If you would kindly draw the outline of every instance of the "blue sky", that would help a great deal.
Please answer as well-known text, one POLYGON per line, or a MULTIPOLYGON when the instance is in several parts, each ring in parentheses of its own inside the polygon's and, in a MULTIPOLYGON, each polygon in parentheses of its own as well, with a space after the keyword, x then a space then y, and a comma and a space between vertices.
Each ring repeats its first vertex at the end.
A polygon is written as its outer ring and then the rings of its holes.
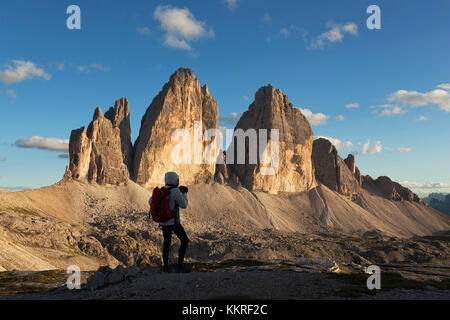
POLYGON ((232 127, 233 119, 248 108, 258 88, 269 83, 286 93, 294 105, 304 110, 312 122, 315 135, 332 138, 344 158, 350 152, 356 153, 357 163, 363 173, 374 176, 387 175, 422 194, 439 190, 450 193, 450 129, 450 44, 449 1, 276 1, 236 0, 184 1, 115 1, 92 0, 62 1, 32 1, 17 0, 0 2, 0 186, 7 190, 22 187, 39 187, 57 182, 63 175, 68 159, 62 156, 72 129, 88 125, 97 106, 105 110, 123 95, 129 99, 131 111, 132 139, 136 139, 141 119, 150 102, 175 70, 180 67, 192 68, 202 84, 207 83, 212 94, 218 102, 222 126, 232 127), (367 7, 375 3, 381 8, 381 30, 370 30, 366 27, 367 7), (81 8, 81 30, 68 30, 66 9, 73 3, 81 8))

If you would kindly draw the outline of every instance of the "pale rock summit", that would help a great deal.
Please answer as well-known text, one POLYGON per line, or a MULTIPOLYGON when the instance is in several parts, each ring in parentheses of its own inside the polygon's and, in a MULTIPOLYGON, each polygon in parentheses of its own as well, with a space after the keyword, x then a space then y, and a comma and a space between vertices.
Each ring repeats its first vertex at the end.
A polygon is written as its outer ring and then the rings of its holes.
POLYGON ((124 98, 116 101, 115 105, 104 116, 100 108, 96 108, 93 119, 87 130, 85 127, 72 131, 70 138, 69 149, 70 163, 65 175, 65 179, 72 179, 82 181, 95 182, 102 185, 119 185, 127 183, 130 177, 128 168, 131 157, 130 122, 129 121, 129 108, 128 101, 124 98))
POLYGON ((314 141, 313 148, 312 158, 315 170, 316 179, 332 190, 348 197, 353 200, 357 198, 361 191, 361 187, 359 181, 357 181, 351 168, 354 172, 356 167, 354 162, 351 158, 344 162, 339 155, 337 149, 328 139, 320 138, 314 141), (350 165, 351 169, 349 169, 348 163, 350 165))
MULTIPOLYGON (((314 176, 311 158, 313 139, 313 133, 309 123, 301 111, 290 103, 288 97, 280 90, 269 85, 259 89, 255 95, 255 100, 244 113, 237 124, 235 129, 233 141, 228 150, 227 155, 233 154, 229 167, 239 179, 242 185, 250 190, 259 190, 271 193, 286 192, 292 193, 306 191, 312 189, 316 184, 314 176), (245 132, 249 129, 255 129, 259 139, 260 137, 260 129, 267 129, 267 138, 266 155, 272 163, 264 163, 262 156, 264 151, 258 143, 257 159, 256 164, 250 164, 248 138, 245 143, 245 164, 237 164, 238 153, 236 133, 240 128, 245 132), (279 129, 279 144, 278 161, 272 157, 271 149, 273 145, 271 129, 279 129), (263 170, 276 166, 277 170, 275 174, 264 174, 263 170)), ((226 159, 229 164, 230 159, 226 159)))
POLYGON ((182 178, 180 183, 187 185, 212 181, 214 177, 217 157, 213 157, 211 163, 205 163, 202 153, 210 143, 219 140, 201 141, 195 146, 194 140, 199 139, 194 134, 195 122, 201 122, 200 135, 205 136, 206 130, 211 129, 218 129, 218 105, 208 90, 207 85, 201 86, 193 71, 189 69, 180 68, 170 78, 161 91, 154 99, 142 119, 139 136, 134 147, 133 177, 135 182, 145 187, 150 187, 162 184, 164 180, 164 173, 170 171, 176 171, 182 178), (179 128, 189 130, 190 141, 183 145, 191 148, 185 152, 180 151, 181 136, 173 142, 172 133, 179 128), (187 155, 187 163, 182 159, 187 155), (175 162, 172 153, 176 154, 175 162))

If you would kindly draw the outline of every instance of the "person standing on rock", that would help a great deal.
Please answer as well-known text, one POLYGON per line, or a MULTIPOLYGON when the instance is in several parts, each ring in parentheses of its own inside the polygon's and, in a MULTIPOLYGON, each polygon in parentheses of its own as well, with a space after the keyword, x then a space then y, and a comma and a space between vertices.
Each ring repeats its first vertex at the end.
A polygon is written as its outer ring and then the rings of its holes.
POLYGON ((180 221, 180 214, 179 209, 181 208, 185 209, 188 205, 187 192, 188 194, 188 188, 184 186, 179 186, 179 177, 177 173, 173 172, 167 172, 165 175, 165 185, 162 189, 157 188, 153 191, 153 195, 149 201, 153 220, 159 222, 160 227, 162 228, 164 241, 163 244, 163 272, 169 272, 169 266, 168 262, 171 243, 172 233, 174 233, 179 239, 181 243, 179 251, 177 268, 177 272, 185 273, 190 271, 183 264, 187 247, 190 241, 180 221), (165 210, 169 212, 170 216, 168 220, 155 218, 154 211, 164 211, 164 206, 168 206, 165 210), (160 194, 157 201, 153 201, 154 197, 156 200, 155 192, 159 192, 158 195, 160 194), (166 199, 166 203, 164 203, 164 194, 168 194, 168 199, 166 199), (152 208, 152 202, 154 205, 152 208))

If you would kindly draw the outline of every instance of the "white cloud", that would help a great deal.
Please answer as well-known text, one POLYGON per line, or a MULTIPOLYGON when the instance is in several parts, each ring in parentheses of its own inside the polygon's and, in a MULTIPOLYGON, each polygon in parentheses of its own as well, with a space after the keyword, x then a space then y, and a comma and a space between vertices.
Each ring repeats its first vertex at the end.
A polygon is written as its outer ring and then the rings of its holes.
POLYGON ((403 181, 398 183, 410 189, 414 192, 418 194, 423 197, 427 195, 432 192, 439 192, 448 193, 450 190, 450 186, 448 183, 440 182, 417 182, 403 181))
POLYGON ((352 104, 347 104, 345 107, 348 109, 353 109, 358 108, 360 107, 359 103, 350 103, 352 104))
POLYGON ((375 146, 371 146, 370 140, 367 140, 367 143, 363 144, 362 145, 362 149, 361 154, 365 155, 366 154, 373 154, 382 152, 383 148, 382 144, 380 141, 376 141, 374 145, 375 146))
POLYGON ((225 0, 226 3, 229 9, 232 10, 236 8, 238 4, 238 0, 225 0))
POLYGON ((263 17, 263 22, 268 23, 271 21, 271 17, 270 14, 266 13, 265 13, 263 17))
POLYGON ((447 112, 450 112, 450 99, 449 84, 441 84, 437 86, 439 88, 424 93, 416 91, 399 90, 395 92, 388 96, 387 101, 394 102, 413 107, 418 107, 425 106, 431 104, 435 104, 441 109, 447 112))
POLYGON ((110 68, 102 65, 103 64, 94 64, 96 63, 92 64, 89 66, 93 69, 95 69, 99 71, 105 72, 110 71, 110 68))
POLYGON ((135 30, 140 34, 146 36, 148 36, 152 35, 152 31, 147 27, 139 27, 135 30))
POLYGON ((400 184, 408 188, 430 189, 437 188, 450 188, 450 185, 446 183, 440 182, 416 182, 402 181, 404 182, 400 182, 400 184))
POLYGON ((155 9, 154 18, 160 22, 160 27, 166 32, 165 37, 164 44, 173 48, 191 51, 192 49, 190 42, 203 38, 214 37, 214 32, 212 28, 207 31, 205 27, 205 22, 196 20, 195 18, 188 8, 181 9, 170 6, 159 6, 155 9))
POLYGON ((81 73, 89 73, 93 70, 95 70, 103 72, 107 72, 111 70, 110 67, 105 66, 101 64, 93 63, 94 64, 87 65, 83 65, 77 66, 77 71, 81 73))
POLYGON ((418 119, 417 121, 425 121, 429 120, 428 117, 421 115, 418 119))
POLYGON ((322 125, 326 124, 326 122, 329 118, 329 116, 322 113, 318 113, 314 114, 310 109, 306 109, 298 108, 307 119, 310 123, 311 125, 315 126, 322 125))
POLYGON ((26 190, 30 190, 33 188, 21 186, 0 186, 0 190, 11 192, 21 191, 26 190))
POLYGON ((52 62, 48 64, 53 68, 56 68, 57 71, 64 71, 66 67, 66 62, 62 61, 63 62, 52 62))
POLYGON ((310 48, 324 48, 328 44, 338 42, 342 42, 342 41, 346 34, 352 35, 354 36, 358 34, 358 29, 356 24, 352 22, 349 22, 345 24, 335 24, 329 23, 328 26, 329 30, 321 34, 315 38, 313 38, 310 44, 310 48))
POLYGON ((12 90, 13 89, 8 89, 7 91, 6 89, 6 94, 12 98, 12 99, 16 99, 17 98, 17 94, 16 91, 12 90))
POLYGON ((51 75, 43 70, 43 69, 36 66, 33 62, 29 61, 15 60, 11 60, 13 66, 9 65, 7 66, 6 70, 0 71, 0 82, 7 84, 17 83, 35 78, 42 78, 46 80, 51 80, 51 75))
POLYGON ((436 87, 442 89, 449 91, 450 89, 450 83, 444 83, 439 85, 436 87))
POLYGON ((280 33, 283 37, 288 38, 290 34, 290 31, 286 28, 282 28, 280 31, 280 33))
POLYGON ((350 141, 341 141, 340 139, 331 137, 321 136, 319 136, 315 139, 319 139, 321 138, 329 140, 336 148, 336 149, 340 150, 344 149, 351 150, 353 147, 353 143, 350 141))
POLYGON ((398 148, 397 151, 401 153, 408 153, 412 152, 412 148, 398 148))
POLYGON ((339 121, 342 121, 346 118, 342 115, 339 115, 335 118, 339 121))
POLYGON ((397 105, 391 104, 381 104, 383 105, 373 106, 368 107, 370 108, 377 109, 373 112, 379 116, 383 117, 385 116, 402 115, 408 112, 409 111, 397 105))
POLYGON ((32 136, 34 137, 21 139, 15 142, 15 146, 22 148, 34 148, 43 150, 68 152, 69 146, 69 139, 50 138, 46 138, 38 136, 32 136))

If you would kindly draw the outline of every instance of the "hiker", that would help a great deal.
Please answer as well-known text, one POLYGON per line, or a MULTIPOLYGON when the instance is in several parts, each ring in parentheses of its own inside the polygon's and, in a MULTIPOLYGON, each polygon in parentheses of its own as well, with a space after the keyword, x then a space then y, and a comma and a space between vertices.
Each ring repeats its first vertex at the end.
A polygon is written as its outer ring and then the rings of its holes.
POLYGON ((154 221, 158 222, 163 232, 163 236, 164 240, 163 245, 163 272, 169 272, 169 266, 168 262, 169 258, 169 253, 171 244, 172 232, 178 237, 181 243, 179 250, 177 269, 177 272, 185 273, 189 271, 183 264, 185 253, 190 240, 189 240, 183 227, 180 222, 180 217, 179 208, 185 209, 188 204, 187 196, 188 188, 184 186, 179 186, 179 177, 177 173, 173 172, 167 172, 165 175, 165 185, 162 189, 156 188, 154 189, 153 194, 149 201, 152 217, 154 221), (153 201, 154 207, 151 206, 153 201))

